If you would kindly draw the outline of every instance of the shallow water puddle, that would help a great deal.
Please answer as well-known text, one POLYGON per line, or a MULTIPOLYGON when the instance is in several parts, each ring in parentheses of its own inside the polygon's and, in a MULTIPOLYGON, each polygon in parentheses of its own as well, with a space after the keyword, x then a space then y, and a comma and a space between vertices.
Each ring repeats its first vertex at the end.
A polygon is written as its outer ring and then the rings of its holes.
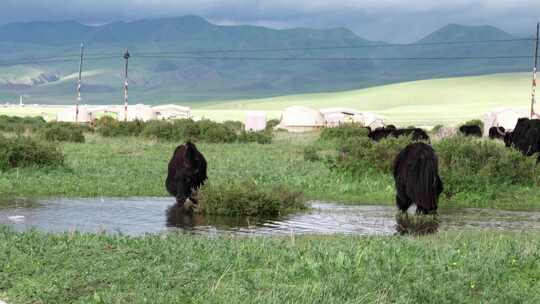
MULTIPOLYGON (((21 201, 0 204, 0 224, 8 224, 18 231, 22 231, 33 228, 51 232, 73 231, 92 232, 121 233, 129 235, 141 235, 147 233, 159 233, 170 231, 212 235, 225 234, 256 235, 305 234, 332 234, 387 235, 396 233, 396 209, 391 206, 354 206, 312 201, 310 210, 275 219, 261 219, 241 217, 228 217, 193 215, 187 213, 172 203, 170 198, 131 198, 127 199, 109 198, 97 198, 95 199, 64 199, 42 200, 37 202, 21 201)), ((440 209, 440 223, 439 230, 485 229, 496 230, 540 230, 540 212, 519 212, 469 208, 467 209, 440 209)))

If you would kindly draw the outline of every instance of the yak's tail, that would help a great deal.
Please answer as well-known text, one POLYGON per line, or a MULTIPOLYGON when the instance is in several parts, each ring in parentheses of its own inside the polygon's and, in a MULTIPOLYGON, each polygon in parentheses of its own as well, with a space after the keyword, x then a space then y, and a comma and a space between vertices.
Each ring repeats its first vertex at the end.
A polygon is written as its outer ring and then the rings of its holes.
POLYGON ((427 211, 435 211, 437 208, 437 202, 442 186, 438 174, 438 161, 434 151, 431 149, 427 150, 419 151, 415 166, 416 170, 411 170, 416 172, 415 178, 409 178, 407 182, 417 184, 415 185, 409 185, 409 189, 413 190, 412 197, 411 197, 418 207, 427 211))

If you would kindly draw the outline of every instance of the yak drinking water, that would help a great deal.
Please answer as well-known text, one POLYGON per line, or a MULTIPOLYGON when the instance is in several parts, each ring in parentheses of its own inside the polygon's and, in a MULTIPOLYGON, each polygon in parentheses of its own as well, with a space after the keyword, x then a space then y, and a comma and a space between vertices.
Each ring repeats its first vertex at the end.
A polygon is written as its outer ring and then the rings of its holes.
POLYGON ((200 188, 205 182, 207 178, 207 163, 203 155, 199 152, 194 144, 188 141, 185 145, 181 145, 176 148, 172 157, 168 165, 168 173, 165 185, 168 192, 173 196, 175 196, 178 204, 182 204, 189 198, 194 204, 198 203, 194 197, 194 192, 200 188))
POLYGON ((482 137, 482 131, 480 127, 476 125, 464 125, 459 128, 460 133, 464 135, 465 136, 471 136, 482 137))
POLYGON ((420 142, 410 144, 397 155, 394 162, 393 172, 397 194, 396 195, 396 203, 398 208, 404 212, 414 203, 417 208, 417 213, 421 213, 425 214, 436 213, 438 201, 438 199, 443 190, 443 185, 438 173, 438 159, 433 149, 430 145, 420 142))

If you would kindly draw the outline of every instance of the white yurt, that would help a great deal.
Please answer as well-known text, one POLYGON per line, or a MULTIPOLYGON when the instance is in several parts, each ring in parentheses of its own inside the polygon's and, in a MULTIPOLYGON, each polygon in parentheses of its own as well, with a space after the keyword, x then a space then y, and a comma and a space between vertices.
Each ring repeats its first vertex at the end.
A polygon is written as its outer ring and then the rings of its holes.
POLYGON ((356 123, 357 122, 360 123, 366 127, 371 127, 369 128, 373 129, 386 126, 383 117, 374 113, 368 112, 364 112, 359 115, 355 115, 354 119, 356 123))
POLYGON ((305 132, 314 131, 321 128, 325 126, 325 121, 324 117, 320 111, 316 109, 308 107, 300 106, 293 106, 287 108, 283 111, 280 124, 275 128, 284 129, 290 132, 305 132))
POLYGON ((156 118, 161 120, 176 119, 187 119, 192 117, 191 108, 172 104, 156 106, 152 108, 156 115, 156 118))
POLYGON ((484 117, 484 136, 488 137, 489 129, 492 127, 501 126, 505 128, 505 130, 513 130, 519 118, 525 117, 529 117, 528 113, 525 109, 503 108, 497 108, 492 111, 486 113, 484 117))
POLYGON ((324 117, 325 121, 327 127, 335 127, 341 125, 339 124, 356 122, 354 117, 361 114, 359 111, 352 109, 337 107, 339 108, 326 108, 320 110, 324 117))
POLYGON ((264 130, 266 129, 267 117, 266 113, 261 111, 247 111, 245 117, 245 121, 244 123, 246 132, 247 131, 259 131, 264 130))
POLYGON ((56 120, 60 122, 74 122, 87 123, 93 120, 92 112, 89 109, 86 105, 84 106, 79 106, 79 113, 77 117, 76 111, 76 107, 74 106, 68 108, 62 111, 58 112, 56 116, 56 120))
POLYGON ((140 120, 145 122, 147 121, 154 120, 158 117, 157 116, 152 108, 152 107, 142 104, 137 104, 133 106, 128 106, 127 119, 129 121, 140 120))

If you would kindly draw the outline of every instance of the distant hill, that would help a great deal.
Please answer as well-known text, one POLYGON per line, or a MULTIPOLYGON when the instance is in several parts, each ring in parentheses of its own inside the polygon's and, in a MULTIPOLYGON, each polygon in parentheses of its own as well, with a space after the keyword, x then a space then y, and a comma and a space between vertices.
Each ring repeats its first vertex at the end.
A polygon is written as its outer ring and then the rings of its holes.
POLYGON ((532 41, 512 41, 462 45, 454 44, 437 44, 454 41, 505 40, 518 38, 492 26, 467 26, 452 24, 435 31, 418 42, 422 46, 398 46, 366 40, 344 28, 318 30, 302 28, 278 30, 254 26, 218 26, 196 16, 179 17, 112 23, 100 26, 86 26, 73 21, 16 23, 0 26, 0 103, 15 99, 19 95, 25 95, 28 102, 61 104, 74 102, 75 79, 71 76, 78 70, 77 56, 80 42, 85 41, 87 56, 84 66, 83 101, 89 103, 115 103, 121 101, 123 61, 121 57, 124 48, 129 48, 132 55, 130 62, 130 98, 132 102, 154 103, 216 100, 263 97, 290 94, 354 89, 411 80, 505 72, 529 71, 531 63, 526 59, 441 61, 429 60, 416 61, 404 60, 380 61, 375 58, 390 57, 395 59, 414 57, 499 56, 530 55, 532 46, 532 41), (339 61, 315 60, 325 58, 345 58, 339 61), (298 57, 313 59, 301 61, 291 60, 298 57), (222 57, 238 57, 223 61, 222 57), (363 58, 363 60, 347 60, 347 58, 363 58), (250 50, 246 52, 235 52, 230 50, 250 50), (43 60, 50 57, 57 57, 52 61, 43 60), (267 60, 275 57, 282 60, 267 60))

